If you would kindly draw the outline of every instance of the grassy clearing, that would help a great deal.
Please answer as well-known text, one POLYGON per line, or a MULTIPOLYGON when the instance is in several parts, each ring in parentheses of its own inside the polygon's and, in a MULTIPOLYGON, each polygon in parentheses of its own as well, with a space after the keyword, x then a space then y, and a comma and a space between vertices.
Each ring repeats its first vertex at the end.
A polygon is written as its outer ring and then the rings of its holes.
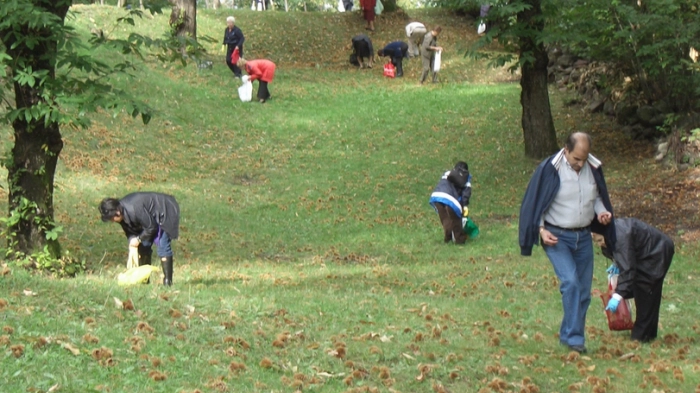
MULTIPOLYGON (((300 391, 503 392, 688 392, 700 383, 695 294, 697 245, 681 243, 668 280, 662 315, 662 339, 641 348, 606 330, 599 299, 594 299, 589 318, 589 356, 577 357, 559 347, 556 335, 561 314, 556 278, 543 252, 525 260, 517 255, 517 206, 534 164, 522 156, 517 83, 494 83, 506 74, 463 59, 457 50, 473 38, 471 25, 436 12, 418 13, 419 19, 446 24, 447 70, 439 86, 417 87, 418 62, 410 61, 404 80, 383 80, 380 71, 345 70, 346 44, 362 23, 355 15, 258 13, 242 12, 236 15, 249 38, 247 51, 282 63, 271 89, 273 100, 265 105, 238 103, 231 73, 219 62, 210 73, 146 63, 136 80, 114 80, 146 100, 160 113, 147 128, 125 116, 96 115, 90 130, 65 130, 66 143, 57 180, 57 218, 65 227, 64 246, 87 259, 94 273, 72 280, 53 280, 12 269, 0 277, 1 392, 46 391, 57 383, 61 392, 285 392, 300 391), (181 237, 176 243, 175 287, 168 291, 157 285, 117 288, 114 278, 123 267, 126 245, 118 226, 100 224, 95 207, 103 196, 120 195, 139 189, 175 193, 183 210, 181 237), (438 220, 426 201, 440 174, 458 159, 467 159, 474 175, 473 217, 483 230, 480 238, 464 247, 442 246, 438 220), (285 35, 264 35, 274 27, 284 26, 285 35), (304 42, 287 52, 292 40, 304 42), (617 358, 634 353, 626 362, 617 358)), ((605 157, 611 185, 626 185, 650 169, 612 154, 605 157)), ((108 8, 84 7, 74 23, 84 32, 113 20, 108 8)), ((198 19, 200 33, 217 37, 225 15, 205 12, 198 19)), ((580 116, 567 114, 555 99, 558 127, 563 134, 582 125, 580 116)), ((403 18, 380 25, 380 39, 401 39, 403 18)), ((165 16, 140 22, 136 29, 158 35, 165 27, 165 16)), ((604 288, 606 261, 598 255, 595 287, 604 288)))

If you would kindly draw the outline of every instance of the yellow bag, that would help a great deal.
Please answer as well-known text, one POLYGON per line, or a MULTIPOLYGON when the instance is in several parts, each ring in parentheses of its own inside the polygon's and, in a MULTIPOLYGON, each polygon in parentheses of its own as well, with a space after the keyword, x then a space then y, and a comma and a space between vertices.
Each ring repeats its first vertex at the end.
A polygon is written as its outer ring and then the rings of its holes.
POLYGON ((132 268, 128 269, 127 271, 118 275, 118 286, 128 286, 147 283, 152 273, 160 270, 158 267, 149 265, 145 265, 132 268))
POLYGON ((127 263, 127 269, 137 268, 139 265, 138 247, 131 247, 130 245, 127 263))

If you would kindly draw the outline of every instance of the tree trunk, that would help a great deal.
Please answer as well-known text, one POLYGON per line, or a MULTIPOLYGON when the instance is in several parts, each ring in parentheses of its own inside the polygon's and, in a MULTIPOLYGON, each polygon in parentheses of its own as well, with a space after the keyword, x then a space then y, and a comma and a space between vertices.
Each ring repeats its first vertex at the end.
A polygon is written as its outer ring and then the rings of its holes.
POLYGON ((123 8, 125 6, 126 0, 118 0, 117 3, 117 7, 119 8, 123 8))
MULTIPOLYGON (((46 233, 54 228, 54 207, 53 203, 54 179, 58 158, 63 146, 61 135, 57 121, 45 123, 44 118, 27 120, 24 116, 20 116, 12 124, 14 132, 14 144, 10 158, 6 164, 8 172, 9 204, 10 215, 18 218, 9 220, 8 231, 12 236, 8 237, 8 246, 13 250, 28 256, 41 251, 46 247, 52 256, 56 258, 60 256, 60 246, 57 240, 47 240, 46 233)), ((17 42, 13 35, 1 31, 8 54, 14 58, 23 58, 31 64, 34 72, 46 72, 49 79, 55 79, 55 68, 57 53, 57 42, 46 39, 52 35, 47 28, 26 25, 23 29, 27 34, 46 38, 36 41, 23 38, 17 42)), ((19 110, 47 104, 45 97, 50 93, 45 91, 44 85, 37 83, 32 86, 15 82, 14 87, 16 108, 19 110)), ((34 1, 34 7, 40 7, 64 20, 70 4, 70 1, 34 1)))
POLYGON ((196 0, 169 0, 172 6, 172 10, 169 23, 174 33, 178 36, 188 36, 196 40, 196 0))
POLYGON ((144 3, 143 5, 143 0, 139 0, 139 5, 141 10, 145 10, 144 3))
POLYGON ((537 33, 541 33, 544 28, 540 0, 531 0, 527 2, 533 7, 518 14, 518 21, 527 25, 532 34, 524 34, 520 36, 519 49, 520 59, 531 57, 535 60, 522 62, 521 88, 522 124, 526 155, 533 158, 543 158, 558 150, 555 128, 552 117, 548 91, 548 56, 543 44, 536 41, 537 33))
POLYGON ((220 0, 212 0, 212 8, 216 10, 220 8, 220 0))
POLYGON ((289 0, 285 0, 284 2, 285 6, 285 12, 289 12, 288 1, 289 0))

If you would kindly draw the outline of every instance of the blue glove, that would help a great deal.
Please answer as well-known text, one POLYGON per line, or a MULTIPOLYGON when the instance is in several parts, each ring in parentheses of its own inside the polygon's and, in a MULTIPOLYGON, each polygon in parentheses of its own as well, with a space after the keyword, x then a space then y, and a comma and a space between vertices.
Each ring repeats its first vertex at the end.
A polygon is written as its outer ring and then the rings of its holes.
POLYGON ((610 299, 606 308, 605 309, 606 311, 610 311, 614 313, 615 313, 619 305, 620 301, 614 297, 610 299))
POLYGON ((619 275, 620 273, 619 269, 615 264, 611 264, 609 268, 605 271, 608 273, 612 275, 619 275))

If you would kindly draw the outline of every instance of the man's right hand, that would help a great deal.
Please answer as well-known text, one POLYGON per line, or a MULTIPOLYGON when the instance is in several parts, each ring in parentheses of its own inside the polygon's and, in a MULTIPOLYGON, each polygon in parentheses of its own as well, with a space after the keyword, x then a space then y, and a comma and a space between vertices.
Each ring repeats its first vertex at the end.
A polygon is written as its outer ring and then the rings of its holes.
POLYGON ((226 46, 224 45, 222 45, 220 51, 220 53, 224 53, 225 51, 226 46))
POLYGON ((553 246, 557 244, 558 240, 559 239, 555 236, 549 231, 543 228, 540 231, 540 235, 543 244, 549 246, 553 246))
POLYGON ((129 244, 130 247, 138 247, 140 244, 140 240, 138 237, 134 237, 130 239, 129 244))

